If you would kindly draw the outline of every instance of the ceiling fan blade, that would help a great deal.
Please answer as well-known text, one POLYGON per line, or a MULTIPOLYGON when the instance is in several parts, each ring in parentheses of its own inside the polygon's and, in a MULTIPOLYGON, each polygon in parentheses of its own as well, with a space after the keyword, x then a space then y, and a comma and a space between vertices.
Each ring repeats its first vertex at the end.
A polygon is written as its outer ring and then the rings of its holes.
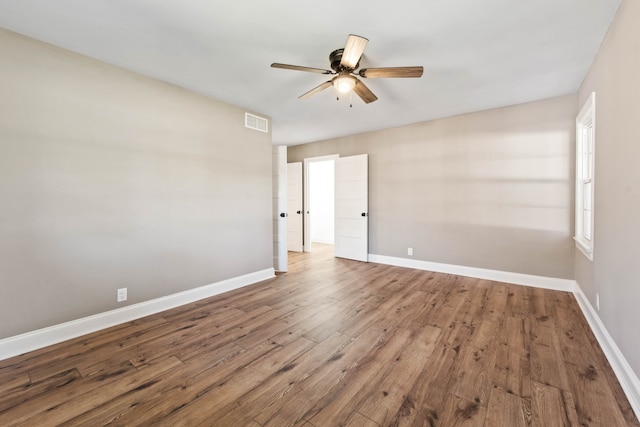
POLYGON ((286 64, 276 63, 272 63, 271 66, 273 68, 277 68, 294 70, 301 71, 311 72, 323 74, 333 74, 333 71, 328 70, 324 69, 309 67, 286 64))
POLYGON ((307 92, 300 96, 299 95, 299 99, 306 99, 323 90, 331 86, 332 84, 332 80, 325 82, 307 92))
POLYGON ((357 66, 368 42, 368 39, 360 36, 350 34, 347 39, 347 40, 342 56, 340 64, 344 67, 355 69, 357 66))
POLYGON ((357 80, 356 84, 353 90, 364 102, 368 104, 368 103, 376 101, 378 99, 376 95, 363 83, 359 80, 357 80))
POLYGON ((359 76, 366 78, 414 78, 421 77, 423 73, 423 66, 413 66, 411 67, 398 67, 376 68, 361 69, 359 72, 359 76))

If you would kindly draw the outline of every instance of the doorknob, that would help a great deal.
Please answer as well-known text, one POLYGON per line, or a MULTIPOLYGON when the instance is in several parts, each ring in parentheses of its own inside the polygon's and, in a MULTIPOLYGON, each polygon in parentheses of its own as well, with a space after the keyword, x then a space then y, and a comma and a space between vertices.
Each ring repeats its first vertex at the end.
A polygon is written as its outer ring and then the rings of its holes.
POLYGON ((287 216, 286 215, 284 212, 282 214, 281 212, 279 216, 283 218, 287 216))
POLYGON ((301 214, 301 211, 299 210, 298 209, 297 214, 301 214))
POLYGON ((368 216, 368 214, 364 212, 363 213, 362 211, 361 216, 364 217, 368 216))

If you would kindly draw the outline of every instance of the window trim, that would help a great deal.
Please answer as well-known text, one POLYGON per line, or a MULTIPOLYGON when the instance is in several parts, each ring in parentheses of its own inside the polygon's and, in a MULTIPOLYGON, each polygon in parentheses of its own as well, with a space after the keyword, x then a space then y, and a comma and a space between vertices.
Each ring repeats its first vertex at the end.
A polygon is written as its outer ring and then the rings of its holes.
POLYGON ((595 142, 596 128, 595 105, 595 92, 592 92, 576 118, 576 156, 575 173, 576 177, 575 186, 575 230, 574 239, 577 247, 589 260, 593 262, 594 240, 594 200, 595 190, 595 142), (585 224, 585 189, 589 183, 589 204, 588 208, 590 212, 589 224, 585 224), (585 150, 584 129, 589 129, 590 135, 587 150, 585 150), (585 226, 589 228, 587 237, 584 232, 585 226), (591 154, 585 156, 585 152, 589 150, 591 154))

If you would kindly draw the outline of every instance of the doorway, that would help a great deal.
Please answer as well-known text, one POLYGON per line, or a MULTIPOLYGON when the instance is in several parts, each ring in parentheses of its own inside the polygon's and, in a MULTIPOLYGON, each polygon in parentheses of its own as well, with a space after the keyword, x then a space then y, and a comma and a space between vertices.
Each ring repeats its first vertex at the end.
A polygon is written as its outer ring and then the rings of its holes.
POLYGON ((334 245, 334 161, 332 160, 313 162, 308 164, 309 193, 308 202, 309 240, 310 246, 309 250, 313 250, 313 244, 318 243, 329 245, 334 245))
POLYGON ((304 202, 305 210, 303 239, 305 252, 312 252, 313 243, 334 245, 334 220, 335 216, 334 199, 334 168, 335 160, 339 157, 338 154, 304 159, 304 202))
MULTIPOLYGON (((304 159, 304 169, 300 162, 287 163, 285 178, 278 173, 278 180, 282 186, 287 182, 286 190, 287 212, 274 210, 274 221, 283 222, 287 232, 287 240, 274 238, 274 251, 277 244, 278 251, 292 252, 312 252, 313 241, 325 247, 329 245, 336 257, 368 262, 368 156, 363 154, 341 158, 337 155, 333 155, 304 159), (301 192, 304 205, 299 203, 301 192), (316 167, 312 164, 326 162, 316 167), (291 238, 297 234, 296 239, 291 238)), ((277 162, 283 162, 284 156, 273 156, 277 162)), ((280 199, 279 204, 285 201, 280 199)))

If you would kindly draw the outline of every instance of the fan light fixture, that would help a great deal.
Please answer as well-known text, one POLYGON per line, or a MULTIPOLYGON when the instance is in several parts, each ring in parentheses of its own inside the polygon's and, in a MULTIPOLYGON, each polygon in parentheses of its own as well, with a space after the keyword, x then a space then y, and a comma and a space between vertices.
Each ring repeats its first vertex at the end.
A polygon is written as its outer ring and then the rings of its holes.
POLYGON ((333 80, 333 85, 338 92, 345 94, 353 90, 357 82, 357 80, 355 77, 348 74, 344 74, 337 77, 333 80))
POLYGON ((360 36, 350 35, 347 40, 346 45, 342 54, 341 63, 342 67, 347 67, 351 69, 356 69, 363 53, 368 42, 368 39, 360 36))

